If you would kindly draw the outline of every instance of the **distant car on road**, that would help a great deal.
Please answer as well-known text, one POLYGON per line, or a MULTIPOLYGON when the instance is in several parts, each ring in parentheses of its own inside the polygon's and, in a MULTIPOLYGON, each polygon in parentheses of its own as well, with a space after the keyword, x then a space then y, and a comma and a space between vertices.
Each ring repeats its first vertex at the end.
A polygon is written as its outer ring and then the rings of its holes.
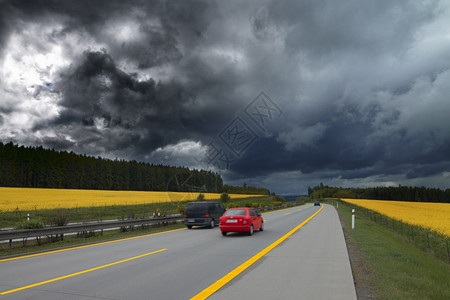
POLYGON ((194 226, 208 226, 213 229, 219 222, 220 218, 223 214, 225 212, 225 208, 221 202, 209 201, 199 201, 195 202, 190 202, 186 204, 185 212, 184 217, 184 224, 190 229, 194 226))
POLYGON ((231 208, 226 211, 220 219, 220 223, 219 227, 221 231, 224 236, 229 232, 247 232, 249 236, 253 235, 254 231, 257 230, 264 231, 264 222, 262 216, 256 211, 253 208, 243 207, 240 208, 231 208))
POLYGON ((314 204, 314 206, 320 206, 320 202, 316 201, 314 204))

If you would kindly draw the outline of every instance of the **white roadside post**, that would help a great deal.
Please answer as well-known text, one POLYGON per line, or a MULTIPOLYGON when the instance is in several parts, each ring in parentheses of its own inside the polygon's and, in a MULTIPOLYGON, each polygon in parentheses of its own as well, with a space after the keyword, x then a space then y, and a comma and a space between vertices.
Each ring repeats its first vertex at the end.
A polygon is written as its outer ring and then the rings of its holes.
POLYGON ((355 223, 355 209, 352 209, 352 229, 354 229, 355 223))
POLYGON ((28 213, 27 213, 27 220, 28 222, 30 218, 30 214, 28 213))

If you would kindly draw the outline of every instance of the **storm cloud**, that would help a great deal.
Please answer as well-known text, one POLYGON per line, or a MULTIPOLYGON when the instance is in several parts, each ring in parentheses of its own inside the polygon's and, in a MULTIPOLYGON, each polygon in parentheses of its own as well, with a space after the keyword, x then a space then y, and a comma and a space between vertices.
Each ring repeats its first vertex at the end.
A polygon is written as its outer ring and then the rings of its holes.
POLYGON ((255 1, 0 1, 0 141, 36 145, 90 155, 219 170, 227 183, 264 186, 279 193, 304 193, 309 185, 323 183, 342 186, 413 185, 447 188, 450 171, 450 79, 450 4, 444 1, 255 1), (268 99, 258 101, 261 91, 268 99))

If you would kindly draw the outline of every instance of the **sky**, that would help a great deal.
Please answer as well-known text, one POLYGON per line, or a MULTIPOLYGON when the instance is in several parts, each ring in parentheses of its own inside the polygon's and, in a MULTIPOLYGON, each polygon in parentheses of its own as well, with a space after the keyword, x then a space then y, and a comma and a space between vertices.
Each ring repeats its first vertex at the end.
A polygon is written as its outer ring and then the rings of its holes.
POLYGON ((450 188, 450 1, 387 0, 187 1, 51 1, 0 0, 0 141, 103 157, 210 170, 220 173, 226 184, 265 187, 278 194, 305 194, 308 187, 320 184, 347 187, 395 186, 403 185, 450 188))

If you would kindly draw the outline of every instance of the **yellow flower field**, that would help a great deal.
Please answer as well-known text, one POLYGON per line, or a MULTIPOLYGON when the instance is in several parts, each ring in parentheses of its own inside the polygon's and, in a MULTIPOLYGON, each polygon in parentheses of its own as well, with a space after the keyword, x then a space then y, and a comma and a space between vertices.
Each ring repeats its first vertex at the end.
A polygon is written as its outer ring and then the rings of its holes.
MULTIPOLYGON (((145 204, 163 202, 175 202, 196 200, 200 193, 162 192, 140 191, 118 191, 96 190, 55 189, 21 188, 10 188, 0 187, 0 211, 12 211, 17 209, 23 211, 27 210, 83 207, 100 206, 127 205, 145 204)), ((220 193, 204 193, 206 200, 219 199, 220 193)), ((259 196, 257 195, 228 194, 232 199, 259 196)))
POLYGON ((416 202, 394 201, 371 200, 359 199, 340 199, 346 202, 354 204, 380 213, 387 216, 404 222, 409 224, 422 226, 450 236, 450 203, 434 203, 416 202))

